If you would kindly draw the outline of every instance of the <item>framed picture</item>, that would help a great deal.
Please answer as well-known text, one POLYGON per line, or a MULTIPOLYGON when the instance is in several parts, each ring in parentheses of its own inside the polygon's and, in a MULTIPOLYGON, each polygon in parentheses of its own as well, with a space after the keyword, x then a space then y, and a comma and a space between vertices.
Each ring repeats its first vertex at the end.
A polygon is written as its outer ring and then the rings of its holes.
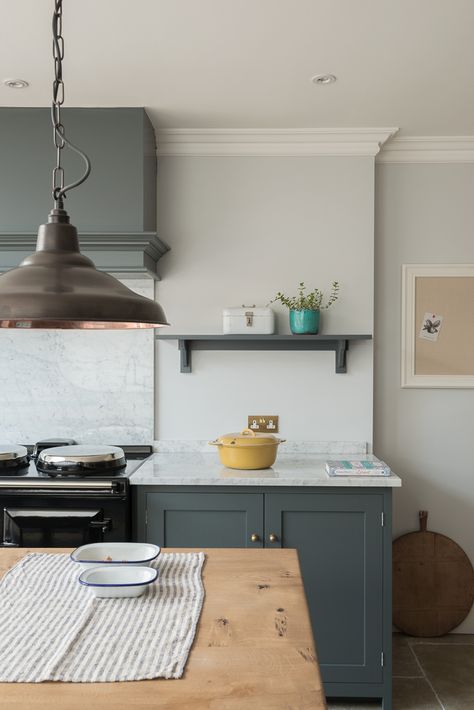
POLYGON ((402 328, 401 387, 450 388, 474 388, 474 264, 410 264, 402 266, 402 328))

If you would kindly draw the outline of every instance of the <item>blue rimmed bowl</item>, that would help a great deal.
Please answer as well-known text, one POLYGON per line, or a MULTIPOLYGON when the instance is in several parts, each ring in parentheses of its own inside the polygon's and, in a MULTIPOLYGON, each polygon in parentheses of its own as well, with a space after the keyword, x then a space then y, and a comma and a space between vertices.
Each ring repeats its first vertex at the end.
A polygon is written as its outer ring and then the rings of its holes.
POLYGON ((147 566, 157 558, 161 551, 161 547, 147 543, 115 542, 101 542, 88 544, 75 549, 70 555, 71 560, 79 565, 82 571, 99 566, 108 566, 113 567, 127 565, 136 565, 147 566))
POLYGON ((155 582, 158 576, 158 571, 152 568, 135 565, 119 565, 114 567, 105 565, 88 569, 82 572, 79 577, 79 581, 83 586, 87 587, 94 593, 96 597, 107 598, 137 597, 144 593, 147 587, 155 582))

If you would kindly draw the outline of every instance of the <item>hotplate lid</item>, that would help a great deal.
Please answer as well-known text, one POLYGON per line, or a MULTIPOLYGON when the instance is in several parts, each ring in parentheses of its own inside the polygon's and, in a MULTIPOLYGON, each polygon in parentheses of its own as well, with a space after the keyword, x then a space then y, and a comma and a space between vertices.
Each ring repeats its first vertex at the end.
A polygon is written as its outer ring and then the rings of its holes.
POLYGON ((28 452, 25 446, 18 445, 0 445, 0 469, 11 468, 15 469, 27 465, 29 461, 28 452))
POLYGON ((78 443, 73 439, 65 439, 57 438, 55 439, 51 439, 43 440, 36 442, 33 448, 31 455, 31 459, 36 459, 42 450, 54 447, 74 445, 78 443))
POLYGON ((38 470, 52 475, 56 473, 67 474, 97 474, 115 471, 126 467, 126 460, 124 452, 120 447, 95 445, 69 445, 44 449, 39 453, 36 465, 38 470))

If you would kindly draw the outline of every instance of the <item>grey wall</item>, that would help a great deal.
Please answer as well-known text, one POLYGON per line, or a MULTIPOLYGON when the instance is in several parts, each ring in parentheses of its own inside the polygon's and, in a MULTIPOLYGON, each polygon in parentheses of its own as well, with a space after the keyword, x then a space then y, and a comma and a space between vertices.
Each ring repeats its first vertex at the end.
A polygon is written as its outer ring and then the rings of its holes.
MULTIPOLYGON (((222 308, 250 304, 265 305, 278 291, 295 292, 300 281, 327 290, 333 280, 341 281, 341 300, 321 317, 323 333, 372 333, 373 321, 374 160, 370 157, 174 157, 158 159, 158 232, 173 248, 160 263, 161 280, 156 291, 175 333, 222 333, 222 308)), ((280 414, 281 435, 292 439, 322 441, 360 441, 372 443, 372 341, 354 343, 348 354, 348 374, 335 374, 333 352, 194 352, 192 374, 180 374, 176 341, 159 343, 157 366, 157 439, 208 439, 246 426, 247 414, 280 414)), ((287 309, 279 309, 279 333, 289 332, 287 309)))
MULTIPOLYGON (((401 267, 402 263, 474 263, 474 164, 423 165, 405 164, 400 165, 380 165, 376 167, 375 316, 375 374, 374 449, 376 454, 387 461, 403 479, 403 488, 395 492, 394 515, 395 534, 400 534, 417 528, 417 510, 429 510, 429 528, 455 538, 474 562, 474 389, 400 389, 401 267)), ((472 612, 459 631, 474 633, 474 613, 472 612)), ((470 327, 474 327, 474 306, 470 327)))

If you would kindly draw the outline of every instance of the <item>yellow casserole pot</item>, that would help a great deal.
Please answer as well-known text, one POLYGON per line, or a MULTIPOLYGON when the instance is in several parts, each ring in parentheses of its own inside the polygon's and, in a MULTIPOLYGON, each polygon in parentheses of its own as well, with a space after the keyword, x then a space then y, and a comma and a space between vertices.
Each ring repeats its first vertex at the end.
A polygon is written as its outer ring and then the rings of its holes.
POLYGON ((224 435, 208 444, 218 447, 220 459, 223 465, 229 468, 251 470, 268 468, 272 466, 276 458, 278 445, 284 441, 270 434, 258 434, 250 429, 245 429, 239 433, 232 433, 224 435))

